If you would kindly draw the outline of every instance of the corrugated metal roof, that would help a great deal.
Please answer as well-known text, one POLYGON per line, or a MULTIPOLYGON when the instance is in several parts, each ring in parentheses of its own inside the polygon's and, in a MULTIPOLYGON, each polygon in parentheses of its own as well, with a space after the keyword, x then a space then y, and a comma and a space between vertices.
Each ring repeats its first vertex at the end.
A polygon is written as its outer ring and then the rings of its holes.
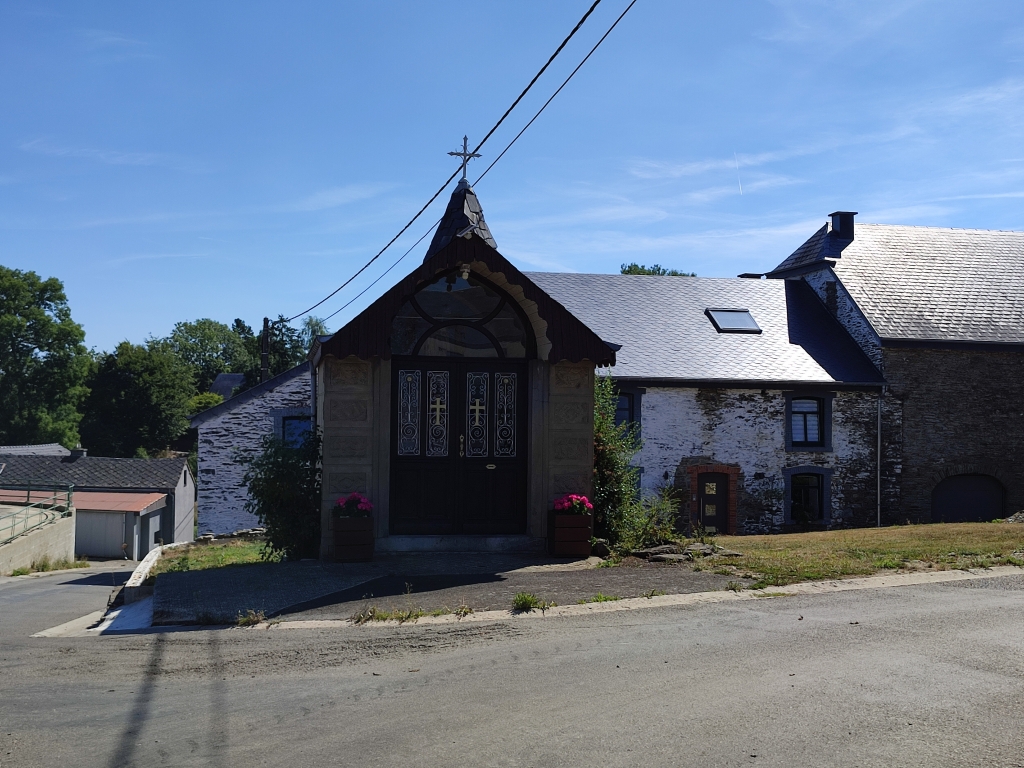
POLYGON ((78 511, 144 512, 166 505, 167 495, 158 493, 106 492, 92 492, 76 491, 73 495, 73 504, 78 511))
POLYGON ((643 379, 831 383, 878 383, 882 378, 857 345, 827 311, 808 286, 798 281, 556 273, 525 273, 529 278, 607 341, 622 345, 611 373, 617 377, 643 379), (705 314, 707 308, 748 309, 763 333, 719 333, 705 314))
POLYGON ((773 271, 772 275, 836 260, 832 268, 876 332, 882 339, 1024 344, 1024 232, 884 225, 857 223, 853 242, 837 243, 824 226, 773 271))

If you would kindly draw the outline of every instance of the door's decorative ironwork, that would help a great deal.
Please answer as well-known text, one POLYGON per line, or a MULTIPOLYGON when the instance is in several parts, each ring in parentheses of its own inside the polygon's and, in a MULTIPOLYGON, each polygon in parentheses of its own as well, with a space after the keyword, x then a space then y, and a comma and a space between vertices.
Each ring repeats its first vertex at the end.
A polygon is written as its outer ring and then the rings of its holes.
POLYGON ((427 387, 428 397, 427 406, 428 420, 426 432, 427 436, 426 456, 431 457, 446 457, 448 453, 449 415, 449 371, 427 371, 427 387))
POLYGON ((416 456, 420 455, 421 381, 421 370, 399 370, 398 436, 398 456, 416 456))
POLYGON ((517 378, 515 373, 495 373, 495 441, 494 456, 499 457, 516 457, 516 394, 517 378))
POLYGON ((489 375, 485 373, 469 372, 467 376, 467 415, 466 427, 468 435, 466 443, 466 455, 470 457, 488 457, 488 385, 489 375))

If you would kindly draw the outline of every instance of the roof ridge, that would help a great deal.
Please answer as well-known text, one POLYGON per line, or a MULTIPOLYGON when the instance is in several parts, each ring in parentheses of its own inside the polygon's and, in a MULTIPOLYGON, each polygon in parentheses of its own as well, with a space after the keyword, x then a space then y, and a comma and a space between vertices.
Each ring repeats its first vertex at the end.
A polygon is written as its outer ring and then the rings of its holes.
POLYGON ((864 222, 858 221, 856 225, 858 228, 863 227, 878 227, 912 229, 922 229, 942 231, 955 231, 977 233, 1004 233, 1024 235, 1024 230, 1002 229, 971 228, 967 227, 945 227, 925 225, 899 224, 888 224, 864 222))

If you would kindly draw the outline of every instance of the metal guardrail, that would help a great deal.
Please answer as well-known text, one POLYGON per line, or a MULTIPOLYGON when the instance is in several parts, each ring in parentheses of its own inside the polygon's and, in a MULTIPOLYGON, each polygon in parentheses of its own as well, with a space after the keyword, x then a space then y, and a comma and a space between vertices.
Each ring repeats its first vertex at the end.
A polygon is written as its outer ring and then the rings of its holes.
POLYGON ((0 546, 15 538, 58 519, 70 516, 73 499, 73 485, 30 484, 0 486, 0 546), (4 507, 13 507, 4 512, 4 507))

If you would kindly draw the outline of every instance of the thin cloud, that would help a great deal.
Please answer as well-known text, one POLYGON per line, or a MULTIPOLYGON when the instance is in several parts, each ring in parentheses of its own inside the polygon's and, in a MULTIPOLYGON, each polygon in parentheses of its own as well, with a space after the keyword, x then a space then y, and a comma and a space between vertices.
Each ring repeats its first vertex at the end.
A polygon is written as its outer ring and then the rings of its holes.
POLYGON ((172 259, 194 259, 208 257, 210 252, 203 252, 201 253, 160 253, 134 254, 107 260, 101 263, 104 266, 112 266, 141 261, 163 260, 172 259))
POLYGON ((80 30, 79 34, 84 38, 88 46, 94 49, 115 47, 120 48, 131 48, 145 45, 142 41, 136 40, 116 32, 108 30, 90 29, 80 30))
POLYGON ((308 211, 317 211, 340 207, 356 202, 374 197, 392 187, 392 185, 378 184, 364 184, 329 188, 315 193, 295 202, 280 206, 279 210, 299 212, 308 211))
POLYGON ((166 154, 149 152, 130 152, 83 147, 73 147, 56 145, 44 139, 40 138, 19 145, 19 149, 25 152, 56 157, 90 160, 110 165, 141 166, 159 166, 192 172, 200 172, 205 169, 193 162, 166 154))

